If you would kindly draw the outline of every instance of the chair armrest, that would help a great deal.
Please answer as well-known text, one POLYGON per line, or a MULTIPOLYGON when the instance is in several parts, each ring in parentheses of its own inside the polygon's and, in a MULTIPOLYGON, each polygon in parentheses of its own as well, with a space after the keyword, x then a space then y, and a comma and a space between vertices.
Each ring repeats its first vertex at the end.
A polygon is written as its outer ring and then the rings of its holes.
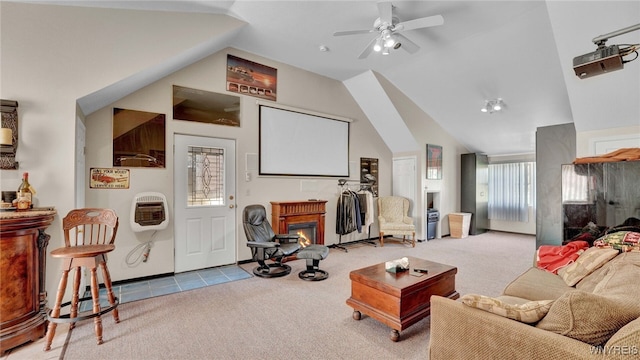
POLYGON ((275 248, 280 246, 280 244, 276 242, 263 242, 247 241, 247 243, 246 243, 248 247, 261 248, 275 248))
POLYGON ((414 222, 412 217, 404 216, 403 218, 403 222, 406 224, 413 224, 414 222))
POLYGON ((300 236, 296 234, 276 234, 274 238, 277 242, 282 243, 291 243, 296 242, 299 240, 300 236), (286 240, 287 241, 282 241, 282 240, 286 240))

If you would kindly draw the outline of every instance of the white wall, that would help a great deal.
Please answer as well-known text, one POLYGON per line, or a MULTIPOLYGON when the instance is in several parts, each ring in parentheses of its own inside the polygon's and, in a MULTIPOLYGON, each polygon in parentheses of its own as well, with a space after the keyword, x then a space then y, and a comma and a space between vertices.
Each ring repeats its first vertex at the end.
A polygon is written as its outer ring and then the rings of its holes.
POLYGON ((603 153, 595 151, 594 146, 597 143, 605 143, 609 144, 614 148, 640 147, 640 124, 638 126, 615 128, 601 130, 578 132, 576 138, 576 157, 585 157, 597 155, 602 155, 603 153))
MULTIPOLYGON (((131 267, 125 261, 128 253, 134 250, 137 245, 149 239, 150 232, 134 233, 128 225, 131 200, 136 193, 143 191, 160 191, 168 196, 170 210, 173 206, 173 134, 178 133, 235 139, 237 160, 237 260, 249 260, 251 256, 241 224, 242 209, 249 204, 261 204, 270 212, 270 201, 303 200, 314 198, 328 200, 325 227, 325 244, 337 243, 338 239, 335 228, 338 187, 336 178, 260 177, 255 171, 250 182, 245 181, 246 154, 258 154, 258 108, 255 97, 241 95, 241 127, 234 127, 177 120, 172 120, 172 85, 176 85, 225 94, 227 53, 278 69, 277 103, 302 109, 354 119, 350 126, 350 162, 354 164, 352 178, 358 180, 360 157, 378 158, 380 171, 380 195, 390 194, 391 172, 391 154, 387 147, 361 111, 342 83, 331 79, 234 49, 225 49, 156 82, 92 114, 87 117, 87 176, 90 167, 111 167, 112 117, 113 107, 155 112, 167 114, 167 160, 165 169, 131 168, 131 187, 127 190, 87 189, 87 206, 113 207, 125 222, 120 226, 117 248, 110 257, 110 269, 114 281, 173 272, 174 224, 157 234, 155 244, 147 262, 131 267), (311 191, 302 191, 301 186, 302 181, 315 184, 315 189, 311 191)), ((344 242, 367 236, 355 232, 342 237, 344 242)), ((378 231, 372 225, 372 235, 378 231)))
POLYGON ((438 225, 437 237, 449 234, 448 213, 460 212, 460 155, 469 151, 449 134, 427 114, 383 77, 377 74, 378 79, 400 115, 418 144, 422 145, 422 150, 415 152, 409 152, 393 154, 395 156, 414 156, 418 159, 416 171, 419 177, 417 192, 418 196, 414 221, 416 225, 417 232, 416 236, 421 239, 426 239, 425 218, 427 192, 436 192, 439 200, 440 221, 438 225), (426 144, 440 145, 443 149, 443 175, 441 180, 426 180, 426 144))

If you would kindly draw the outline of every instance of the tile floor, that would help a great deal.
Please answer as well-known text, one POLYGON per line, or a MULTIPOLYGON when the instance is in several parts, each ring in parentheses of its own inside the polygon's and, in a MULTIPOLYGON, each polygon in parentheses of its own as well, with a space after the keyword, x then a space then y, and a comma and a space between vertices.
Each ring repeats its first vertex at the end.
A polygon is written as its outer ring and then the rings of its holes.
MULTIPOLYGON (((119 298, 120 304, 162 295, 185 291, 222 283, 249 278, 253 276, 238 266, 234 265, 217 267, 176 274, 174 275, 122 284, 113 286, 114 295, 119 298)), ((106 293, 106 289, 101 288, 100 292, 101 306, 108 306, 106 293)), ((80 304, 80 311, 86 311, 91 310, 92 304, 90 300, 84 301, 80 304)), ((86 292, 84 297, 91 297, 90 292, 86 292)))
MULTIPOLYGON (((158 278, 122 284, 113 286, 114 293, 120 299, 120 304, 162 295, 185 291, 222 283, 254 277, 239 266, 233 265, 219 267, 199 270, 158 278)), ((40 360, 59 359, 64 345, 68 330, 68 326, 58 326, 50 352, 43 352, 44 338, 39 339, 8 351, 0 358, 0 360, 40 360)), ((91 311, 91 300, 81 302, 80 311, 91 311)), ((105 289, 100 289, 101 306, 108 306, 105 289)), ((90 293, 84 295, 90 297, 90 293)))

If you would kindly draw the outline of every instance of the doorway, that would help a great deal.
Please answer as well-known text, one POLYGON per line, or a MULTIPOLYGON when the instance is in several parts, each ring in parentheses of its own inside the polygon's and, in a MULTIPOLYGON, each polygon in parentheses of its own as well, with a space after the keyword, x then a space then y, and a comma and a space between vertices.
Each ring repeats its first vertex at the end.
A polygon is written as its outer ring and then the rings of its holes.
POLYGON ((418 215, 416 207, 417 206, 416 195, 416 157, 399 157, 393 158, 392 181, 393 179, 392 194, 395 196, 401 196, 410 200, 410 207, 409 216, 414 216, 418 215))
POLYGON ((235 177, 236 169, 235 140, 175 134, 174 139, 175 148, 174 181, 175 225, 175 273, 176 273, 236 263, 236 222, 235 177))

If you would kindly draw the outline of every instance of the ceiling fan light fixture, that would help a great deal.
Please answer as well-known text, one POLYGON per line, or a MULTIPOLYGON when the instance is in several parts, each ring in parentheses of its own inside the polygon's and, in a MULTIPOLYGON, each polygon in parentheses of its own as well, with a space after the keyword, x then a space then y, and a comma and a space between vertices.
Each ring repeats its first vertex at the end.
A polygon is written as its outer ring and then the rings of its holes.
POLYGON ((384 43, 384 46, 387 48, 394 48, 394 47, 396 43, 395 38, 392 36, 388 36, 390 37, 387 37, 384 43))
POLYGON ((420 47, 404 36, 401 32, 412 30, 437 26, 442 25, 444 22, 442 15, 436 15, 413 19, 406 21, 401 21, 395 14, 395 6, 389 1, 379 0, 377 5, 379 16, 373 23, 373 28, 369 29, 354 30, 333 32, 333 36, 355 35, 369 33, 378 33, 377 37, 370 40, 357 58, 364 59, 373 52, 381 53, 384 55, 389 55, 391 49, 398 49, 401 47, 409 53, 413 54, 418 51, 420 47))
POLYGON ((373 50, 377 52, 380 52, 382 50, 383 44, 382 38, 378 38, 376 41, 376 42, 373 47, 373 50))

